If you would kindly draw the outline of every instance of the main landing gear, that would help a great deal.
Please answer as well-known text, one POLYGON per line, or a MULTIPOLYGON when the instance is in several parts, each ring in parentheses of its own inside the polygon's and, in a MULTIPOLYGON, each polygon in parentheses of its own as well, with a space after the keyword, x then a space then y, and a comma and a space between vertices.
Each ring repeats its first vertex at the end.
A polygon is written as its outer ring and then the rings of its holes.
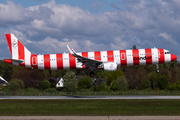
POLYGON ((159 73, 159 67, 157 63, 156 65, 157 73, 159 73))
POLYGON ((90 77, 93 77, 95 74, 92 70, 89 74, 90 77))

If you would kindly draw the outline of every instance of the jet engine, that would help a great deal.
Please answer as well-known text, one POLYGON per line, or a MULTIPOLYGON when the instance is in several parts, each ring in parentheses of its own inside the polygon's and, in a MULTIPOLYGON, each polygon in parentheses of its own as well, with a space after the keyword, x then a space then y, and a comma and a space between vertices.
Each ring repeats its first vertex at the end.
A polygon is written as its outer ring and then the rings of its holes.
POLYGON ((104 63, 103 66, 104 70, 107 71, 116 71, 117 69, 117 64, 113 62, 107 62, 109 63, 104 63))

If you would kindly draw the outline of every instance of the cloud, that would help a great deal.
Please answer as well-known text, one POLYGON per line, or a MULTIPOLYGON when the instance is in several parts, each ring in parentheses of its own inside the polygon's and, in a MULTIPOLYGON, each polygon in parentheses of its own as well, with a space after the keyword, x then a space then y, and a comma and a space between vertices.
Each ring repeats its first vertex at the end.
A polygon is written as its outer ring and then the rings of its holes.
POLYGON ((42 49, 45 48, 47 49, 43 52, 49 53, 60 53, 60 51, 63 52, 69 52, 66 46, 66 45, 73 46, 74 48, 74 49, 78 47, 78 41, 74 40, 68 41, 63 42, 65 41, 57 41, 59 40, 52 38, 48 37, 44 39, 44 40, 37 43, 36 46, 37 47, 38 47, 43 53, 42 49))
MULTIPOLYGON (((25 8, 20 4, 16 4, 11 1, 7 1, 7 4, 0 4, 0 35, 8 32, 14 33, 23 44, 28 45, 26 46, 34 51, 34 52, 44 54, 42 53, 64 52, 64 51, 68 52, 66 46, 68 44, 73 47, 77 51, 90 51, 99 50, 122 49, 128 49, 135 45, 139 48, 151 48, 155 46, 160 48, 164 48, 169 50, 173 53, 180 54, 180 51, 177 51, 179 43, 180 33, 179 35, 180 27, 180 2, 175 0, 170 1, 158 0, 146 1, 148 0, 123 0, 120 2, 114 2, 109 5, 117 9, 114 11, 108 11, 103 13, 99 12, 91 15, 90 11, 84 10, 78 7, 77 6, 73 7, 67 4, 57 4, 55 0, 51 0, 49 3, 41 4, 36 6, 32 6, 25 8), (119 4, 123 4, 123 10, 117 10, 119 4)), ((106 4, 108 4, 104 2, 92 2, 92 7, 96 8, 100 8, 106 4)), ((2 37, 2 40, 5 41, 5 37, 2 37)))
POLYGON ((173 45, 178 45, 178 43, 171 37, 172 36, 166 33, 160 33, 159 36, 163 37, 163 38, 171 43, 175 44, 173 45))

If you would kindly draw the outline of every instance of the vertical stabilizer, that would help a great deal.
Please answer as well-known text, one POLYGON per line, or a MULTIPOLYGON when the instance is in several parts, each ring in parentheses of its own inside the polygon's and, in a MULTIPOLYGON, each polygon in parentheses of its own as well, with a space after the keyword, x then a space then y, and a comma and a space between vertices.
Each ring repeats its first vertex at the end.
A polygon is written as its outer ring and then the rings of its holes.
POLYGON ((16 38, 13 34, 6 34, 5 33, 6 37, 9 47, 12 57, 12 59, 21 60, 25 60, 25 54, 27 56, 31 56, 31 52, 16 38))

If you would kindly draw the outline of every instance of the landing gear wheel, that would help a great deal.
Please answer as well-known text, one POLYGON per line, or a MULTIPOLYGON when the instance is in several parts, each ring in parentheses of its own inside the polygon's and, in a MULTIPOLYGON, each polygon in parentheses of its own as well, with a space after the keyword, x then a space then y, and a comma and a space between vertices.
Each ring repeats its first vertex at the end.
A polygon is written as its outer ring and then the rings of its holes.
POLYGON ((157 72, 158 74, 159 72, 159 68, 158 64, 156 64, 157 72))
POLYGON ((89 76, 93 77, 95 75, 93 71, 92 70, 89 74, 89 76))

